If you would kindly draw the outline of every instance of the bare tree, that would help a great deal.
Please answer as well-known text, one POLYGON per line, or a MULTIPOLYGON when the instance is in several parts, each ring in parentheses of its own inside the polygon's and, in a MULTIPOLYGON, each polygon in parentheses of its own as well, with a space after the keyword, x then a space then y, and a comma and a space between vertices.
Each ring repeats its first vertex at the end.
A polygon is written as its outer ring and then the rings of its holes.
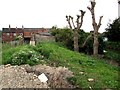
POLYGON ((74 36, 73 41, 74 39, 74 51, 79 52, 78 38, 78 31, 79 31, 81 27, 83 22, 83 19, 85 12, 81 10, 80 9, 81 15, 82 16, 78 15, 77 16, 77 20, 76 21, 77 25, 75 27, 75 24, 73 20, 73 17, 71 16, 66 16, 67 21, 72 32, 73 32, 74 36), (80 21, 80 19, 81 19, 81 20, 80 21), (72 23, 72 24, 71 25, 71 23, 72 23))
POLYGON ((95 0, 91 1, 91 7, 87 7, 91 13, 92 17, 92 23, 94 31, 94 37, 93 50, 93 55, 96 56, 98 55, 98 48, 99 44, 98 39, 98 31, 101 25, 101 21, 103 17, 104 16, 100 16, 99 21, 99 23, 97 25, 95 18, 95 12, 94 14, 95 10, 94 9, 96 4, 95 0))

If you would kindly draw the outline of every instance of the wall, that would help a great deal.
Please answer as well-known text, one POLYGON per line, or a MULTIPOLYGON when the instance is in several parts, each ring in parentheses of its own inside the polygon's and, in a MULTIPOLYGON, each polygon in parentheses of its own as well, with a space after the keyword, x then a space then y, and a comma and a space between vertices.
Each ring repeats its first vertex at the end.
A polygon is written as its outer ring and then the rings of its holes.
POLYGON ((55 41, 55 40, 54 36, 50 36, 37 34, 35 36, 36 43, 44 41, 55 41))

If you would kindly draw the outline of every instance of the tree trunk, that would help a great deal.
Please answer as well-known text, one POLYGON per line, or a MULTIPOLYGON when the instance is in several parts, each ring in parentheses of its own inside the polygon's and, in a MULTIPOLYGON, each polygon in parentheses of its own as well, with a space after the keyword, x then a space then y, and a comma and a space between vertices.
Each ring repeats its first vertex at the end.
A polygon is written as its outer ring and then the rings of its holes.
POLYGON ((99 45, 98 38, 98 31, 101 25, 101 21, 103 17, 104 16, 100 16, 99 23, 97 25, 95 18, 94 10, 96 3, 95 1, 91 1, 91 7, 86 7, 90 10, 92 17, 92 23, 94 31, 94 37, 93 50, 93 54, 94 56, 98 56, 98 49, 99 45))
POLYGON ((76 29, 74 32, 74 51, 79 52, 79 48, 78 41, 78 33, 76 29))
POLYGON ((94 56, 98 56, 98 49, 99 45, 98 38, 98 32, 94 32, 94 37, 93 50, 93 54, 94 56))

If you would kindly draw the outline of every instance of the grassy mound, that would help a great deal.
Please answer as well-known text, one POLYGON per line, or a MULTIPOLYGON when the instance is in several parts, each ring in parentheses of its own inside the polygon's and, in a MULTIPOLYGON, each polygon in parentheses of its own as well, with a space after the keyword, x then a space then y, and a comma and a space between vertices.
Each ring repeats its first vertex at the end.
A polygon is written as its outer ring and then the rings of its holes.
POLYGON ((117 88, 118 86, 118 71, 119 71, 117 67, 109 65, 103 60, 99 60, 94 58, 81 53, 74 52, 67 49, 54 43, 41 43, 43 44, 39 44, 36 46, 36 50, 44 55, 48 60, 48 64, 58 66, 63 66, 67 67, 72 71, 74 72, 75 77, 74 77, 67 79, 75 85, 80 87, 89 88, 89 87, 96 88, 117 88), (93 82, 89 82, 88 79, 89 78, 93 78, 94 80, 93 82), (80 73, 83 72, 82 74, 80 73))
POLYGON ((118 83, 120 80, 118 80, 118 71, 120 70, 119 68, 108 64, 103 60, 99 59, 99 60, 90 56, 88 56, 84 54, 71 51, 55 43, 40 43, 34 47, 28 46, 22 46, 14 47, 5 50, 4 48, 3 53, 3 63, 6 60, 10 60, 11 55, 15 53, 17 50, 17 52, 21 49, 26 47, 30 49, 31 50, 33 50, 38 53, 44 57, 44 59, 40 60, 39 63, 48 64, 48 65, 57 66, 61 66, 66 67, 73 72, 74 72, 74 77, 68 78, 68 81, 72 83, 74 85, 78 87, 85 88, 116 88, 118 87, 118 83), (93 81, 89 81, 88 79, 93 79, 93 81))

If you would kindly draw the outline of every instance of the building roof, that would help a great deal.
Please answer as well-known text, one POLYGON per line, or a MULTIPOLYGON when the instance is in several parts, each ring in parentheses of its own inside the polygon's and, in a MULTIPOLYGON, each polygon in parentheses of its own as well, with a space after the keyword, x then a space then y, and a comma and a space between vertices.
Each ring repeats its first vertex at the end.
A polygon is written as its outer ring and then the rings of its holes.
POLYGON ((16 28, 18 29, 14 28, 9 28, 11 29, 7 28, 3 28, 2 31, 3 32, 9 33, 10 32, 14 32, 12 33, 17 32, 23 32, 23 29, 21 28, 16 28))
POLYGON ((47 28, 23 28, 25 29, 19 28, 9 28, 11 29, 7 28, 2 28, 2 32, 7 32, 5 33, 13 32, 13 33, 17 31, 18 32, 28 31, 41 30, 51 30, 47 28))

